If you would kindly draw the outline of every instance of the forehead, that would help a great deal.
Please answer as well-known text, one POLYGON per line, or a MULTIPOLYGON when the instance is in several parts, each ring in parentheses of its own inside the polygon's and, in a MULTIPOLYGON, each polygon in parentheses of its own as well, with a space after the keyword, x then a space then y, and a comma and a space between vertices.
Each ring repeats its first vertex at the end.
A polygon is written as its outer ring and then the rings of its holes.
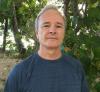
POLYGON ((61 15, 59 11, 51 9, 44 11, 39 18, 39 20, 55 20, 62 21, 63 23, 64 19, 62 15, 61 15))

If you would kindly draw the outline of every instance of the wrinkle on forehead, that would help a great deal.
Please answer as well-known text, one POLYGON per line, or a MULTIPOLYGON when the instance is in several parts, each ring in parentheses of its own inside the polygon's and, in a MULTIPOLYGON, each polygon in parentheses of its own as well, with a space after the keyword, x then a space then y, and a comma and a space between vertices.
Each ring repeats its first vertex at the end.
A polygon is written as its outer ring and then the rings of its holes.
POLYGON ((38 21, 40 25, 42 23, 43 24, 54 23, 64 26, 64 19, 57 11, 53 10, 47 10, 46 12, 41 15, 38 21))

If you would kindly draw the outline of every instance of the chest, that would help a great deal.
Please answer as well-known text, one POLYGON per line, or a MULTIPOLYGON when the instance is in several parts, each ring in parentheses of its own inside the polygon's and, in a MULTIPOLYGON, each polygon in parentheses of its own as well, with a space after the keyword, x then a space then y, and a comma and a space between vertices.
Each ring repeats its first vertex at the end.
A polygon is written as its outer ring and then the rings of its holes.
POLYGON ((43 68, 42 66, 37 66, 39 67, 34 68, 34 70, 33 70, 31 75, 28 80, 25 81, 22 86, 21 92, 81 92, 81 79, 78 73, 72 69, 68 68, 69 67, 56 66, 52 67, 54 66, 50 67, 50 66, 43 68))

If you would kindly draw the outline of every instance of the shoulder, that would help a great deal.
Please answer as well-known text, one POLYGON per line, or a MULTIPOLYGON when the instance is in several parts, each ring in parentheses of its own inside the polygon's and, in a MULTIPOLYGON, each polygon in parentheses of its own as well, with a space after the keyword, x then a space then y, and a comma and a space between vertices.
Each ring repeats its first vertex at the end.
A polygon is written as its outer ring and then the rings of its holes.
POLYGON ((80 60, 72 56, 67 54, 68 55, 64 54, 63 55, 64 59, 63 57, 65 64, 66 64, 72 68, 74 69, 75 68, 82 68, 82 64, 81 64, 80 60))
POLYGON ((79 78, 82 79, 83 78, 85 74, 83 66, 80 60, 77 59, 72 56, 68 55, 65 55, 64 53, 64 64, 68 71, 69 69, 70 73, 74 73, 78 74, 79 78))
POLYGON ((23 68, 21 69, 26 68, 32 63, 34 63, 35 53, 32 54, 23 60, 19 61, 21 62, 17 64, 16 67, 23 68))
POLYGON ((15 67, 16 68, 20 69, 24 69, 28 67, 33 61, 34 63, 34 54, 32 54, 26 58, 25 59, 20 61, 15 67))
POLYGON ((31 54, 30 56, 23 60, 22 60, 17 64, 13 67, 8 76, 8 78, 12 77, 10 78, 14 77, 18 77, 24 74, 24 76, 29 69, 29 67, 31 67, 34 63, 34 54, 31 54))
POLYGON ((22 85, 27 78, 28 78, 27 75, 30 75, 30 71, 32 70, 31 67, 32 69, 34 62, 33 64, 34 60, 33 62, 34 58, 34 54, 31 55, 16 65, 14 66, 10 72, 6 81, 5 90, 5 92, 7 91, 8 92, 15 92, 13 91, 18 92, 19 87, 20 89, 21 83, 22 85))
POLYGON ((67 54, 63 54, 64 59, 68 62, 77 64, 81 64, 80 63, 79 59, 76 58, 72 56, 67 54))

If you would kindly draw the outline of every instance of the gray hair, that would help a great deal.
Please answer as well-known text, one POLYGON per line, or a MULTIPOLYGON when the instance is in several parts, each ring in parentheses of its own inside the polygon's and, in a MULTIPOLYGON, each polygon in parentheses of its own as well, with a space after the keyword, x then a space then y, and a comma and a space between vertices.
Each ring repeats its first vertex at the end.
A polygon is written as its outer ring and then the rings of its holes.
POLYGON ((58 12, 61 17, 65 20, 65 19, 63 15, 58 9, 56 6, 52 5, 46 5, 39 13, 37 16, 36 20, 35 21, 35 31, 37 31, 38 30, 38 26, 39 22, 38 24, 40 16, 45 12, 48 10, 54 10, 58 12))

